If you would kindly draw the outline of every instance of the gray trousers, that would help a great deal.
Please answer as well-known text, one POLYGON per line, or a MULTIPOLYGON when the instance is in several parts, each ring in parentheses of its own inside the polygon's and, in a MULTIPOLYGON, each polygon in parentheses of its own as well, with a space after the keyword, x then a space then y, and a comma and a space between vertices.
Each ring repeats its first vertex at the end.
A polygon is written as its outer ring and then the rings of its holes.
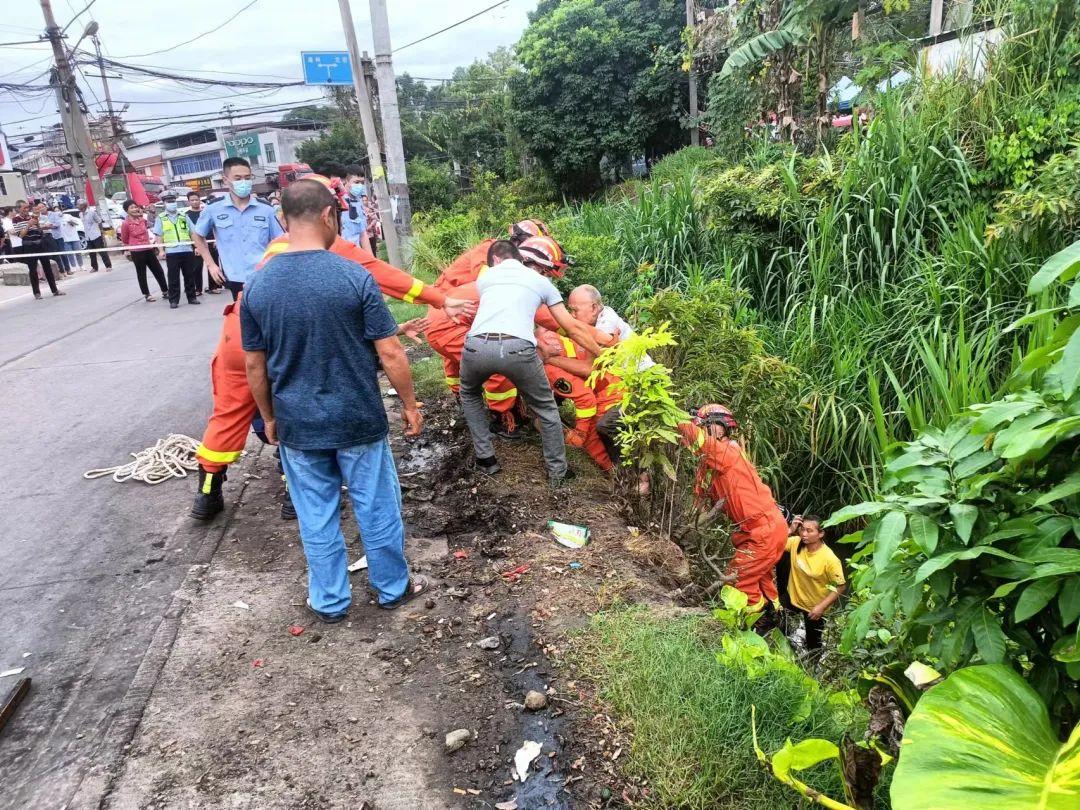
POLYGON ((525 401, 540 421, 544 458, 550 480, 559 481, 565 476, 567 468, 563 429, 557 405, 535 346, 520 338, 486 339, 470 336, 466 340, 460 364, 460 392, 462 405, 477 458, 487 459, 494 456, 488 410, 483 399, 483 383, 494 374, 502 374, 512 381, 525 401))

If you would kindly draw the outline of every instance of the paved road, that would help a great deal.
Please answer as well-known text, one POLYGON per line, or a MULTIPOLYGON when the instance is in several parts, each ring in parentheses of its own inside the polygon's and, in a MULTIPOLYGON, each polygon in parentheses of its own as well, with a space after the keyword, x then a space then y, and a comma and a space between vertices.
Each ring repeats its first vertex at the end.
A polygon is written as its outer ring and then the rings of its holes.
MULTIPOLYGON (((210 406, 209 364, 226 296, 204 296, 205 304, 170 310, 168 304, 143 302, 129 262, 112 271, 63 282, 68 296, 34 301, 29 295, 0 302, 0 671, 23 665, 33 680, 32 693, 0 735, 0 807, 61 807, 72 797, 89 765, 100 759, 108 725, 206 529, 185 518, 195 485, 189 477, 154 487, 80 478, 84 470, 123 462, 127 455, 174 431, 199 438, 210 406)), ((6 692, 16 679, 0 678, 0 691, 6 692)))

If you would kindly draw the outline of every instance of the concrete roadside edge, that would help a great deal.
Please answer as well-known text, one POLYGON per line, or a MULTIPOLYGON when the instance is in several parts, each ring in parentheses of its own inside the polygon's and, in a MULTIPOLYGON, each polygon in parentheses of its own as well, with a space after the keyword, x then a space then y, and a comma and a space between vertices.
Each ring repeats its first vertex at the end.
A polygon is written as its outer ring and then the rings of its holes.
MULTIPOLYGON (((104 807, 123 766, 128 749, 137 732, 148 703, 173 649, 185 611, 198 595, 199 581, 206 572, 225 535, 230 528, 245 494, 250 479, 244 478, 237 489, 235 497, 222 518, 208 530, 191 561, 187 573, 174 594, 144 654, 137 670, 109 724, 97 762, 83 774, 75 791, 65 807, 69 810, 90 810, 104 807)), ((257 443, 254 449, 248 451, 240 462, 232 464, 229 471, 241 474, 249 471, 261 456, 264 445, 257 443)))

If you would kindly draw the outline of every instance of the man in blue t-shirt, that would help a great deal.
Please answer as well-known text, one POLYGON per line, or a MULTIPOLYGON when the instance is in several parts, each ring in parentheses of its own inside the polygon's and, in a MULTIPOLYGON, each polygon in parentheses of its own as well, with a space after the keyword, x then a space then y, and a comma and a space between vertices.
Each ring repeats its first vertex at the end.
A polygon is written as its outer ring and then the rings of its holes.
POLYGON ((407 359, 397 336, 398 329, 372 276, 360 265, 328 252, 337 235, 337 204, 329 189, 314 180, 300 180, 287 188, 281 198, 290 238, 288 250, 276 255, 250 279, 241 299, 240 318, 248 381, 264 422, 267 440, 280 446, 281 461, 298 519, 309 570, 309 607, 324 622, 343 620, 351 603, 345 544, 339 513, 341 483, 347 484, 369 566, 369 580, 382 608, 394 608, 426 591, 430 585, 423 576, 410 577, 405 555, 400 489, 387 437, 388 425, 377 376, 379 362, 402 402, 406 436, 418 436, 422 427, 407 359))

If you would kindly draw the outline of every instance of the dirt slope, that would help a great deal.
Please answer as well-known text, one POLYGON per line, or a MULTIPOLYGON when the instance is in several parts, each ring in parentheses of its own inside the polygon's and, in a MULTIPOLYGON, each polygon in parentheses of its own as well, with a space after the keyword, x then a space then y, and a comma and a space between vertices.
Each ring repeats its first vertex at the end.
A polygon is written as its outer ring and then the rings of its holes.
MULTIPOLYGON (((331 627, 312 621, 303 609, 306 575, 296 524, 280 521, 277 505, 281 487, 272 455, 264 451, 250 461, 247 493, 211 565, 188 582, 191 604, 124 764, 103 805, 107 807, 354 808, 423 808, 486 807, 516 799, 519 809, 598 805, 604 786, 618 787, 597 749, 605 723, 584 706, 571 672, 560 672, 552 660, 591 613, 615 600, 664 604, 673 572, 661 570, 627 552, 630 535, 607 483, 579 456, 574 463, 583 473, 571 490, 554 497, 547 489, 538 446, 528 442, 499 445, 505 473, 491 480, 469 470, 467 436, 451 405, 429 413, 426 436, 416 443, 404 443, 395 425, 393 441, 405 496, 409 559, 436 584, 430 598, 389 613, 370 603, 364 572, 353 574, 354 602, 349 621, 331 627), (546 529, 549 517, 590 526, 594 539, 583 551, 555 544, 546 529), (514 754, 527 739, 542 743, 542 752, 524 785, 512 780, 514 754), (475 732, 475 739, 452 755, 444 751, 444 735, 457 728, 475 732), (534 714, 521 704, 529 689, 549 693, 548 707, 534 714), (498 649, 481 649, 476 642, 496 635, 498 649), (305 628, 297 637, 288 632, 293 624, 305 628)), ((351 560, 360 556, 349 506, 344 507, 351 560)))

